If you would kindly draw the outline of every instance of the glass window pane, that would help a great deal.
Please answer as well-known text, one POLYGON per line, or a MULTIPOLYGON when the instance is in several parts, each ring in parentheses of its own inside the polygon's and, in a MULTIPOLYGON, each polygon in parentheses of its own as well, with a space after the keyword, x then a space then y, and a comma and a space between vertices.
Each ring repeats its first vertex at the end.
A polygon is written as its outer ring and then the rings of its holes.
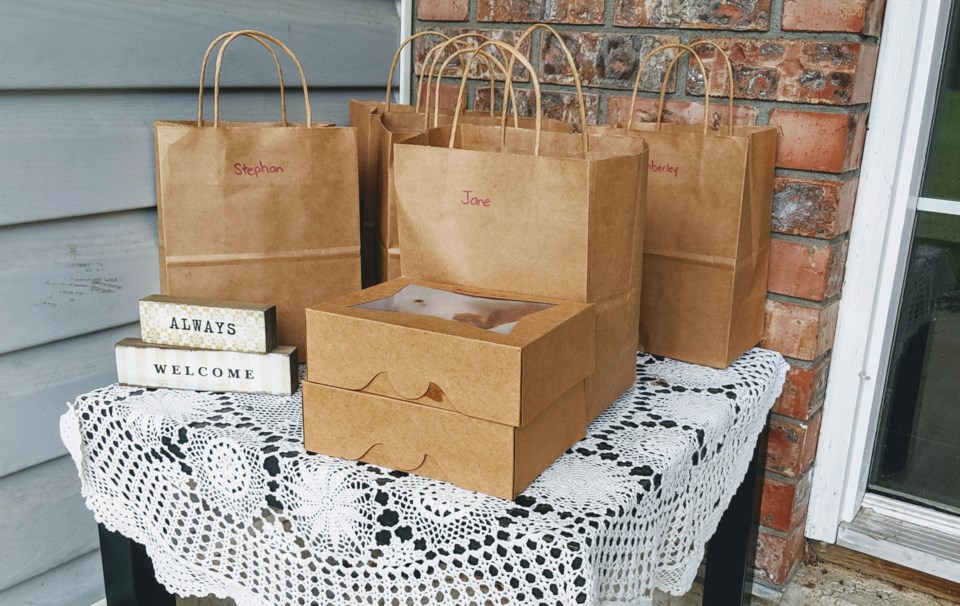
POLYGON ((925 197, 960 201, 960 14, 960 1, 954 1, 947 33, 945 53, 941 71, 935 116, 921 195, 925 197))
POLYGON ((899 313, 878 431, 878 435, 869 482, 872 491, 949 512, 960 513, 960 381, 960 220, 960 216, 919 212, 899 313))

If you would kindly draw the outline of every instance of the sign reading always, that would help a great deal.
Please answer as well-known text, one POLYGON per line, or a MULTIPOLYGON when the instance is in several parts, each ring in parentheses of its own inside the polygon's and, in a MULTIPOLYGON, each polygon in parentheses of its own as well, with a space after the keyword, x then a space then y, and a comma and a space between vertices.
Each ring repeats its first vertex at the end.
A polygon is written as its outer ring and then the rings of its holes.
POLYGON ((276 310, 274 306, 239 302, 193 299, 159 295, 153 295, 140 300, 141 339, 146 343, 238 352, 266 353, 276 348, 276 310))
POLYGON ((116 344, 116 356, 118 379, 121 384, 209 391, 225 391, 282 394, 289 395, 296 391, 299 382, 296 347, 281 346, 266 354, 217 351, 147 344, 139 339, 125 339, 116 344))

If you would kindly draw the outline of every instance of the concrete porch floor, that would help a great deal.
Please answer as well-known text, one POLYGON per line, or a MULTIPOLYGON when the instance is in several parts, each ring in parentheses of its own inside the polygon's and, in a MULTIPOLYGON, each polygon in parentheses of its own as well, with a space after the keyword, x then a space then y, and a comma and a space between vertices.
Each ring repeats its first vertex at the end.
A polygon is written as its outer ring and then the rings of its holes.
MULTIPOLYGON (((942 606, 960 603, 926 594, 828 562, 803 563, 781 597, 753 597, 752 606, 942 606)), ((700 606, 701 587, 699 581, 689 593, 681 597, 676 597, 658 594, 654 602, 655 606, 700 606)))
MULTIPOLYGON (((755 597, 751 603, 755 606, 944 606, 960 603, 922 593, 830 563, 822 562, 802 565, 782 596, 765 598, 755 597)), ((691 592, 681 597, 676 597, 658 593, 654 602, 655 606, 699 606, 701 602, 701 588, 698 582, 691 592)), ((191 597, 178 599, 177 606, 233 606, 233 601, 191 597)))

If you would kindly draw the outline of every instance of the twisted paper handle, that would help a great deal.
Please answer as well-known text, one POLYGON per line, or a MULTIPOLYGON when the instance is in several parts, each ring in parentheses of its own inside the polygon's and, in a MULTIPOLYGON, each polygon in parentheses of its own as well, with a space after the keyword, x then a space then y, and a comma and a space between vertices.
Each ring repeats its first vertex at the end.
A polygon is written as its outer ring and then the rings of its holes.
MULTIPOLYGON (((589 150, 589 139, 586 129, 586 107, 579 74, 574 58, 559 32, 551 26, 541 23, 537 23, 525 30, 517 40, 515 45, 518 50, 522 42, 539 29, 545 29, 554 36, 559 46, 564 54, 573 77, 579 108, 579 115, 582 140, 582 150, 585 158, 589 150)), ((515 59, 511 58, 507 67, 511 76, 515 59)), ((501 126, 505 126, 505 114, 501 119, 501 126)), ((531 74, 532 78, 536 78, 535 74, 531 74)))
POLYGON ((400 57, 403 49, 414 41, 421 38, 429 36, 435 36, 448 41, 450 37, 440 32, 434 31, 423 31, 412 35, 405 39, 399 46, 395 52, 388 75, 385 98, 386 111, 390 111, 392 101, 391 97, 393 77, 400 57))
MULTIPOLYGON (((442 74, 448 67, 451 61, 458 59, 464 54, 471 53, 484 57, 490 67, 491 75, 493 71, 492 66, 498 67, 501 72, 505 74, 506 66, 490 54, 477 47, 468 46, 457 50, 445 59, 439 68, 438 73, 442 74)), ((518 113, 515 94, 511 82, 506 78, 504 88, 505 100, 504 109, 508 104, 512 104, 514 123, 514 128, 519 128, 518 113)), ((434 97, 437 101, 434 113, 434 127, 439 126, 439 98, 441 82, 438 74, 435 87, 434 97)), ((491 118, 494 114, 493 107, 495 88, 491 85, 491 118)), ((470 68, 466 64, 463 68, 466 74, 470 68)), ((458 95, 458 101, 465 98, 463 96, 458 95)), ((506 120, 501 120, 502 126, 506 120)), ((429 125, 425 122, 425 128, 429 125)))
MULTIPOLYGON (((223 55, 228 45, 235 39, 242 36, 262 38, 281 48, 291 59, 294 63, 300 76, 305 105, 306 125, 309 129, 312 125, 312 112, 309 100, 309 89, 301 63, 294 53, 278 39, 270 35, 254 30, 240 30, 228 34, 228 36, 218 51, 215 71, 214 94, 214 127, 219 126, 219 110, 220 82, 223 55)), ((283 88, 283 82, 280 87, 283 88)))
MULTIPOLYGON (((696 60, 704 76, 705 82, 708 81, 707 73, 701 60, 692 47, 682 44, 667 44, 656 48, 649 52, 644 58, 638 68, 631 99, 630 109, 627 127, 628 130, 632 127, 635 109, 640 83, 644 68, 651 58, 659 53, 673 48, 682 49, 690 53, 696 60)), ((705 93, 704 110, 704 129, 703 134, 707 135, 710 95, 705 93)), ((661 124, 660 117, 662 115, 663 101, 661 97, 661 103, 658 109, 658 114, 657 131, 659 132, 661 124)), ((668 78, 663 79, 666 82, 668 78)))
MULTIPOLYGON (((465 94, 470 67, 479 55, 480 51, 489 46, 499 49, 503 53, 511 53, 530 73, 534 90, 536 107, 534 132, 535 130, 534 156, 539 156, 541 144, 542 116, 541 89, 533 68, 529 61, 512 46, 498 41, 490 40, 480 45, 464 67, 449 142, 449 148, 453 149, 461 111, 461 107, 465 94)), ((507 72, 507 84, 512 86, 512 73, 507 72)), ((504 141, 506 129, 501 127, 501 145, 504 141)))
MULTIPOLYGON (((419 112, 422 98, 423 100, 424 80, 426 75, 428 95, 426 101, 427 109, 425 113, 429 113, 429 91, 430 83, 434 75, 433 73, 428 73, 426 67, 429 62, 432 65, 436 63, 434 60, 450 43, 436 45, 429 49, 425 55, 421 70, 419 75, 415 111, 419 112)), ((484 57, 488 67, 491 95, 494 94, 496 80, 490 53, 484 53, 484 57)), ((453 42, 459 49, 466 48, 474 48, 473 46, 459 40, 453 42)), ((491 117, 495 114, 491 106, 490 113, 491 117)))
MULTIPOLYGON (((254 39, 270 53, 274 60, 276 65, 280 86, 281 116, 281 123, 284 127, 287 126, 287 119, 284 77, 281 64, 274 49, 262 38, 253 34, 244 34, 244 36, 254 39)), ((202 126, 205 76, 209 57, 216 45, 235 32, 226 32, 213 40, 207 48, 203 56, 200 74, 200 79, 198 101, 198 126, 202 126)))
MULTIPOLYGON (((702 41, 689 44, 693 48, 703 45, 712 46, 724 58, 727 72, 728 92, 728 134, 733 137, 734 131, 734 99, 733 76, 732 65, 728 55, 720 46, 713 42, 709 41, 702 41)), ((659 131, 661 124, 666 90, 670 75, 674 67, 678 62, 680 58, 689 53, 685 50, 677 54, 667 68, 661 90, 657 118, 657 131, 659 131)), ((707 74, 703 74, 704 78, 705 94, 708 94, 709 82, 707 74)), ((707 120, 707 116, 705 116, 705 124, 707 120)))
MULTIPOLYGON (((440 45, 436 46, 428 52, 423 64, 426 68, 428 58, 432 55, 429 71, 421 68, 420 81, 427 73, 427 91, 424 115, 424 128, 429 128, 429 105, 430 101, 429 88, 435 74, 436 80, 434 99, 434 127, 439 126, 439 94, 442 75, 454 58, 459 58, 466 52, 474 51, 478 48, 466 43, 465 39, 469 37, 475 37, 487 42, 489 38, 481 34, 461 34, 440 45), (460 47, 448 57, 437 68, 437 63, 444 50, 452 44, 460 47)), ((491 98, 490 117, 494 116, 493 101, 495 93, 495 75, 494 66, 499 67, 502 73, 504 68, 503 64, 496 60, 491 54, 481 50, 480 55, 487 65, 490 78, 490 92, 491 98)), ((514 126, 519 127, 516 115, 516 101, 511 86, 508 90, 505 86, 505 96, 512 101, 514 109, 514 126)), ((418 88, 418 109, 420 91, 418 88)))

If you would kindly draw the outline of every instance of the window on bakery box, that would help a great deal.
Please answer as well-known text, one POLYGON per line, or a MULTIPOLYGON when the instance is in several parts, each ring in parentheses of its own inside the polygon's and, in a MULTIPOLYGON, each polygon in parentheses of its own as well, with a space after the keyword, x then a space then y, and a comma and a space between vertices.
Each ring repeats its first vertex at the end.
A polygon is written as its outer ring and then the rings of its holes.
POLYGON ((372 310, 404 313, 441 318, 470 325, 502 334, 509 334, 521 319, 533 313, 552 307, 552 304, 474 296, 417 285, 407 285, 390 296, 354 306, 354 307, 372 310))

